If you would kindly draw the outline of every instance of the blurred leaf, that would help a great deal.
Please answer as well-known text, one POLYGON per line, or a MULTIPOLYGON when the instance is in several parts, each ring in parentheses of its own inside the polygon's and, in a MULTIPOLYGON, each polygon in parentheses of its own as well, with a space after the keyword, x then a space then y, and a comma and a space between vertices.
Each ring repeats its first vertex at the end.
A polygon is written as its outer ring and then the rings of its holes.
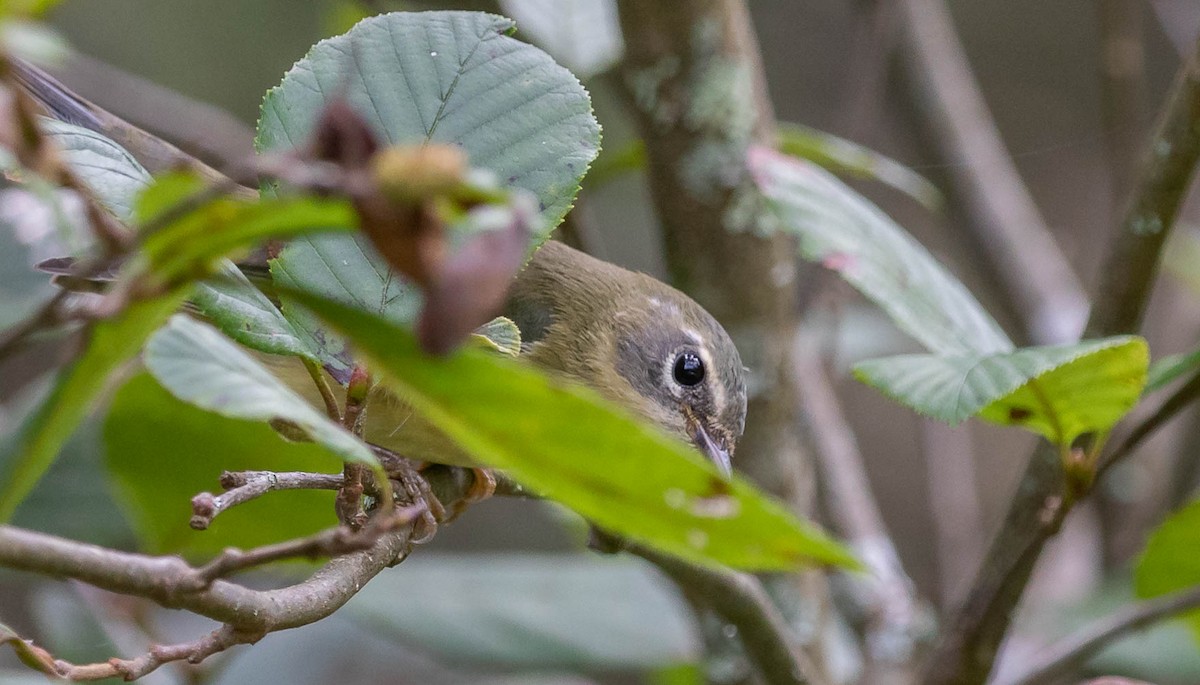
POLYGON ((1152 392, 1162 388, 1188 373, 1200 368, 1200 348, 1191 352, 1172 355, 1159 359, 1150 365, 1145 391, 1152 392))
POLYGON ((601 527, 698 562, 753 569, 792 569, 807 562, 856 566, 853 556, 814 526, 801 521, 741 479, 727 481, 718 476, 715 466, 689 447, 616 409, 590 390, 538 373, 520 362, 468 347, 445 358, 430 358, 419 350, 411 333, 370 314, 295 291, 290 295, 354 342, 357 351, 367 358, 374 373, 425 419, 481 463, 508 471, 527 486, 567 505, 601 527))
POLYGON ((264 99, 256 144, 258 150, 287 150, 308 141, 318 115, 333 96, 344 97, 373 124, 376 134, 388 144, 452 143, 465 148, 472 166, 491 170, 505 185, 528 189, 538 197, 545 224, 539 242, 561 221, 578 191, 580 180, 598 151, 600 134, 587 93, 575 77, 538 48, 508 37, 514 28, 513 21, 490 14, 467 12, 389 13, 365 19, 344 35, 321 41, 286 74, 281 85, 269 91, 264 99))
POLYGON ((899 356, 862 362, 855 367, 856 377, 919 412, 953 424, 975 415, 994 423, 1019 426, 1038 433, 1058 445, 1068 445, 1082 433, 1108 429, 1135 405, 1145 382, 1149 354, 1144 339, 1124 336, 1060 346, 1022 348, 1008 354, 945 356, 923 354, 899 356))
POLYGON ((672 585, 646 564, 629 559, 617 560, 583 556, 521 553, 477 555, 426 555, 409 558, 400 573, 380 575, 345 606, 350 616, 370 624, 371 632, 394 637, 404 644, 420 647, 453 663, 505 668, 638 669, 695 660, 701 648, 690 610, 672 585))
POLYGON ((897 326, 937 354, 963 357, 992 355, 1012 352, 1013 344, 972 295, 917 242, 875 206, 818 166, 784 156, 765 147, 752 148, 747 163, 777 228, 799 236, 801 255, 832 269, 888 313, 897 326))
POLYGON ((647 685, 702 685, 708 681, 706 677, 705 670, 701 664, 679 664, 666 666, 655 670, 646 676, 647 685))
MULTIPOLYGON (((1200 556, 1196 553, 1200 546, 1200 500, 1195 500, 1172 515, 1150 534, 1145 547, 1135 566, 1135 591, 1140 598, 1153 598, 1200 585, 1200 556)), ((1200 641, 1200 610, 1183 614, 1196 640, 1200 641)))
POLYGON ((51 676, 57 676, 57 671, 55 667, 55 658, 45 650, 22 638, 14 631, 0 622, 0 645, 7 645, 11 647, 20 661, 31 669, 36 670, 51 676))
MULTIPOLYGON (((70 48, 63 36, 46 23, 20 19, 6 18, 0 20, 0 47, 6 54, 38 64, 56 64, 62 62, 70 53, 70 48)), ((40 3, 47 6, 56 3, 40 3)))
POLYGON ((39 124, 43 132, 62 152, 63 158, 77 178, 89 188, 97 199, 119 219, 127 223, 133 220, 137 196, 154 182, 148 171, 120 145, 102 135, 81 127, 47 118, 40 118, 39 124))
POLYGON ((891 187, 909 196, 933 212, 941 211, 944 205, 944 197, 934 184, 916 172, 893 159, 855 142, 802 125, 785 123, 779 125, 777 149, 782 153, 810 161, 837 173, 873 180, 891 187))
POLYGON ((499 4, 502 12, 516 21, 519 30, 580 78, 585 79, 607 70, 621 58, 624 48, 615 2, 611 0, 500 0, 499 4))
POLYGON ((369 447, 297 395, 239 347, 210 326, 177 314, 149 340, 143 356, 146 368, 163 387, 180 400, 226 417, 284 424, 309 439, 324 445, 347 461, 374 465, 378 463, 369 447))
POLYGON ((501 316, 494 319, 476 331, 476 335, 483 339, 481 342, 495 350, 512 357, 520 356, 521 348, 521 331, 511 319, 501 316))
POLYGON ((644 142, 640 139, 633 139, 615 148, 605 148, 596 160, 587 178, 589 188, 593 189, 607 183, 624 174, 644 169, 647 163, 647 159, 644 142))
POLYGON ((12 462, 5 465, 5 475, 0 491, 0 521, 7 521, 21 502, 49 467, 62 446, 88 412, 113 372, 135 355, 145 340, 185 299, 188 289, 181 288, 155 299, 136 302, 109 318, 97 321, 91 326, 85 348, 78 358, 60 373, 53 389, 24 427, 12 456, 12 462))
POLYGON ((252 284, 237 266, 224 259, 214 277, 199 283, 192 299, 198 310, 230 338, 254 350, 273 354, 303 357, 314 361, 318 358, 305 337, 283 315, 265 294, 252 284))
POLYGON ((272 238, 282 239, 313 232, 352 231, 358 224, 350 203, 338 198, 296 197, 249 200, 227 196, 201 201, 209 185, 192 173, 171 173, 156 178, 155 183, 139 197, 136 213, 140 225, 162 224, 144 238, 141 252, 149 270, 159 279, 168 281, 182 277, 204 277, 217 267, 220 259, 230 253, 272 238))
POLYGON ((244 549, 306 535, 336 524, 333 508, 334 493, 307 490, 276 492, 225 511, 204 532, 190 529, 191 498, 202 491, 217 491, 220 472, 252 470, 337 472, 342 462, 325 447, 312 443, 289 443, 262 422, 229 419, 182 402, 163 389, 149 374, 141 373, 130 379, 115 395, 105 420, 104 445, 109 473, 144 549, 152 553, 184 553, 192 559, 214 555, 230 545, 244 549))

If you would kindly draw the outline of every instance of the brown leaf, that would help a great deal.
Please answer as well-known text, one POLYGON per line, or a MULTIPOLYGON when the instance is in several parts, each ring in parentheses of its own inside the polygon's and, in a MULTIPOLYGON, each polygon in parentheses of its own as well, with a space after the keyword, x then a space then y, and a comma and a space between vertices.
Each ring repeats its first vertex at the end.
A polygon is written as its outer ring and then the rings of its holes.
POLYGON ((445 354, 464 340, 470 333, 490 320, 500 312, 512 280, 523 264, 536 214, 525 204, 516 201, 509 209, 489 208, 481 211, 505 211, 509 213, 507 224, 494 230, 484 231, 470 237, 460 248, 447 258, 426 289, 426 301, 417 323, 416 334, 424 349, 435 354, 445 354))
POLYGON ((310 146, 310 155, 316 159, 335 163, 347 170, 365 169, 379 146, 374 132, 364 118, 342 97, 335 97, 326 104, 317 121, 310 146))

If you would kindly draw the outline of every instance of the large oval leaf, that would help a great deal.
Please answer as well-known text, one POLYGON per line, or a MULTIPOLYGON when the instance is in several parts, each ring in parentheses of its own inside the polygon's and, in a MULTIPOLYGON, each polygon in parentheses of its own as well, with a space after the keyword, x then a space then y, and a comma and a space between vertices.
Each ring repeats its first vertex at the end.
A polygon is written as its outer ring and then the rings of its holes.
POLYGON ((599 149, 599 126, 592 113, 589 96, 575 77, 539 49, 509 37, 516 24, 500 16, 472 12, 390 13, 366 19, 343 35, 320 42, 286 74, 281 85, 266 93, 255 143, 259 150, 281 150, 305 143, 319 114, 330 99, 342 95, 370 122, 381 139, 393 144, 417 144, 430 141, 458 144, 468 153, 471 166, 491 170, 504 184, 526 189, 540 200, 545 234, 557 225, 570 207, 583 176, 599 149))
POLYGON ((1146 380, 1149 353, 1144 339, 1124 336, 1067 345, 1025 348, 1008 353, 988 355, 906 355, 863 362, 855 367, 855 376, 919 412, 955 424, 975 415, 995 423, 1025 427, 1060 445, 1067 445, 1084 432, 1106 430, 1129 411, 1137 401, 1146 380))
POLYGON ((418 413, 480 463, 505 470, 530 487, 573 508, 599 526, 694 561, 765 570, 787 570, 808 562, 856 565, 852 555, 811 524, 800 521, 744 480, 724 481, 709 462, 687 446, 615 408, 589 389, 552 378, 517 361, 471 347, 445 358, 432 358, 420 351, 411 333, 366 312, 299 292, 290 295, 348 338, 369 362, 371 369, 418 413))
MULTIPOLYGON (((508 37, 514 28, 513 21, 493 15, 464 12, 392 13, 366 19, 343 35, 320 42, 265 97, 256 144, 261 151, 278 150, 305 144, 320 112, 331 98, 342 95, 368 120, 381 140, 394 144, 417 144, 432 140, 459 145, 467 152, 471 166, 492 171, 503 184, 528 190, 538 197, 542 221, 532 237, 538 245, 563 218, 579 189, 579 182, 599 150, 599 126, 592 113, 589 96, 574 76, 539 49, 508 37)), ((296 239, 272 263, 272 275, 279 283, 367 309, 398 323, 411 322, 421 307, 421 297, 361 237, 327 236, 296 239)), ((317 321, 285 305, 285 312, 332 371, 341 378, 349 364, 342 341, 321 331, 317 321)))

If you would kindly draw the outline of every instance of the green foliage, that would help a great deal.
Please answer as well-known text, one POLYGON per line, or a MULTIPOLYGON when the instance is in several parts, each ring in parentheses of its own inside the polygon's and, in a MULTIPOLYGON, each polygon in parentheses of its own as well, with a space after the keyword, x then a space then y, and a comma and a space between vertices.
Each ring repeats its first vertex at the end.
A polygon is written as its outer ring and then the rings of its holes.
POLYGON ((239 347, 211 327, 178 314, 149 339, 143 356, 146 368, 160 384, 180 400, 226 417, 267 422, 286 426, 289 434, 294 433, 325 446, 346 461, 373 465, 377 462, 370 448, 290 389, 239 347))
POLYGON ((940 211, 944 204, 944 197, 934 184, 916 172, 893 159, 855 142, 799 124, 781 124, 779 128, 777 149, 782 153, 809 161, 836 173, 877 181, 909 196, 932 211, 940 211))
POLYGON ((1135 404, 1145 383, 1148 353, 1144 339, 1127 336, 1060 346, 1022 348, 1013 352, 983 356, 909 355, 872 360, 856 365, 855 376, 923 414, 953 424, 975 415, 995 423, 1024 427, 1043 436, 1055 444, 1068 445, 1083 432, 1108 429, 1135 404))
POLYGON ((468 347, 442 360, 421 353, 411 333, 374 315, 301 293, 290 294, 350 340, 384 382, 420 414, 482 464, 503 469, 528 486, 567 505, 601 527, 698 562, 764 570, 787 570, 804 563, 857 564, 849 553, 811 525, 802 522, 742 480, 724 481, 713 465, 685 445, 611 407, 594 392, 535 372, 517 361, 468 347))
POLYGON ((287 442, 264 423, 226 418, 182 402, 166 391, 149 374, 141 373, 130 379, 114 396, 105 419, 103 438, 107 466, 129 519, 146 551, 154 553, 183 553, 193 559, 206 559, 229 546, 248 548, 306 535, 336 524, 333 509, 333 493, 307 490, 280 492, 234 507, 217 517, 205 532, 190 529, 190 498, 202 491, 218 491, 217 476, 223 471, 256 470, 334 472, 341 468, 341 459, 319 444, 287 442))
POLYGON ((262 291, 255 287, 236 265, 225 259, 220 265, 215 276, 198 284, 192 302, 204 316, 230 338, 254 350, 274 354, 300 357, 316 361, 316 353, 310 346, 309 339, 288 320, 262 291))
POLYGON ((872 204, 820 168, 758 148, 750 154, 750 169, 779 228, 797 234, 802 255, 835 271, 885 311, 896 325, 930 350, 932 354, 905 355, 862 362, 855 367, 855 376, 916 411, 953 424, 977 415, 992 422, 1023 427, 1065 447, 1082 433, 1108 430, 1135 405, 1146 382, 1148 351, 1142 338, 1116 337, 1068 345, 1015 349, 998 325, 959 281, 944 269, 921 245, 872 204))
POLYGON ((1161 389, 1185 375, 1200 369, 1200 349, 1189 352, 1167 356, 1157 360, 1149 367, 1146 391, 1151 392, 1161 389))
MULTIPOLYGON (((1135 588, 1139 597, 1152 598, 1200 585, 1200 555, 1196 554, 1200 546, 1200 499, 1189 504, 1168 518, 1150 536, 1135 568, 1135 588)), ((1194 611, 1184 614, 1196 640, 1200 641, 1200 611, 1194 611)))
POLYGON ((136 216, 143 227, 152 226, 143 236, 139 258, 145 270, 157 280, 206 277, 219 266, 219 260, 229 254, 271 238, 284 239, 308 233, 338 231, 349 232, 358 225, 354 212, 348 201, 333 198, 295 197, 250 200, 228 196, 209 197, 206 183, 190 172, 163 175, 140 197, 136 216))
POLYGON ((497 351, 510 356, 518 356, 521 351, 521 332, 514 322, 506 317, 501 316, 494 319, 478 329, 476 335, 482 338, 484 342, 497 351))
POLYGON ((10 464, 6 468, 0 491, 0 521, 8 521, 20 503, 50 466, 61 448, 94 404, 98 395, 118 368, 134 356, 148 337, 185 299, 188 290, 180 289, 160 298, 136 303, 111 317, 96 322, 90 330, 85 349, 79 357, 61 372, 52 390, 23 428, 10 464))
POLYGON ((1011 352, 1014 346, 992 318, 959 281, 927 253, 926 249, 870 202, 818 166, 780 155, 762 147, 752 150, 748 164, 777 228, 799 236, 801 255, 836 272, 886 312, 898 327, 932 352, 942 355, 986 355, 1011 352))
POLYGON ((525 553, 458 556, 421 554, 406 561, 402 573, 380 575, 345 607, 349 616, 367 624, 376 635, 393 636, 405 645, 414 645, 454 663, 491 667, 558 668, 604 670, 647 668, 694 660, 700 651, 699 639, 689 609, 669 583, 640 561, 553 554, 543 555, 525 553))

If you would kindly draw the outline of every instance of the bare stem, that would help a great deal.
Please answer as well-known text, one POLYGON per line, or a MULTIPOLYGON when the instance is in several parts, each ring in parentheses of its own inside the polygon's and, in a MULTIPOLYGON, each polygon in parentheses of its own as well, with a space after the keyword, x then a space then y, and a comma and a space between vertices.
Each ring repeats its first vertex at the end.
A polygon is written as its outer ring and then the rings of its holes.
POLYGON ((862 456, 814 345, 803 339, 796 345, 795 376, 798 380, 799 392, 816 448, 822 485, 834 522, 871 571, 854 581, 861 581, 861 592, 855 593, 865 617, 864 635, 870 682, 913 682, 913 663, 920 641, 932 635, 932 617, 916 596, 914 585, 905 572, 872 493, 862 456))
POLYGON ((276 490, 314 489, 336 490, 342 486, 343 479, 341 474, 324 474, 301 472, 246 471, 242 472, 224 472, 221 477, 221 484, 227 491, 219 496, 207 492, 196 495, 192 500, 193 515, 189 525, 194 529, 206 530, 216 516, 226 510, 276 490))
POLYGON ((1200 607, 1200 587, 1194 587, 1168 595, 1131 605, 1116 613, 1107 616, 1094 624, 1044 650, 1027 673, 1009 681, 1004 685, 1047 685, 1057 681, 1107 645, 1126 635, 1182 613, 1200 607))
POLYGON ((704 568, 635 544, 627 544, 626 549, 654 564, 692 596, 701 598, 721 617, 736 627, 743 645, 759 676, 766 685, 800 685, 811 682, 820 682, 820 674, 807 659, 795 641, 789 638, 789 628, 758 579, 751 575, 725 570, 704 568))

